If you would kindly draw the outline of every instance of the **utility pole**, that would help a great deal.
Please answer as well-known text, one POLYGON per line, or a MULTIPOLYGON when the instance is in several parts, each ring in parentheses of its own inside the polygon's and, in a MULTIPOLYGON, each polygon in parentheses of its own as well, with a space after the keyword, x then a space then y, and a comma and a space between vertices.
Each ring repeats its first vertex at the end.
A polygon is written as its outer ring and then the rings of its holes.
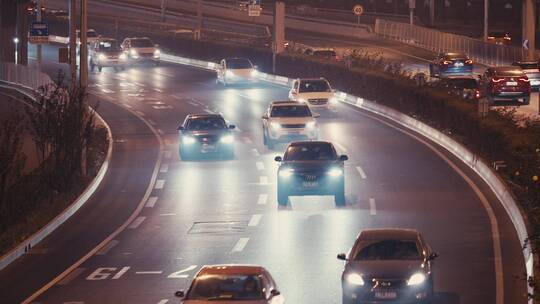
POLYGON ((536 4, 534 0, 523 0, 522 11, 522 38, 523 36, 522 46, 525 52, 524 59, 533 61, 537 59, 535 57, 536 49, 535 34, 536 4))
POLYGON ((276 72, 276 55, 280 53, 284 50, 285 26, 285 3, 282 1, 276 1, 275 6, 273 22, 273 34, 272 53, 273 57, 272 64, 272 73, 275 74, 276 72))
POLYGON ((76 86, 77 80, 76 51, 77 44, 76 27, 76 0, 70 0, 69 7, 69 58, 70 68, 71 84, 73 88, 76 86))
POLYGON ((88 55, 87 32, 88 27, 87 24, 87 0, 81 0, 81 7, 80 26, 81 24, 80 33, 80 67, 79 84, 81 89, 87 88, 88 68, 88 58, 87 53, 88 55))
POLYGON ((434 26, 435 22, 435 0, 429 0, 429 15, 430 25, 433 26, 434 26))
MULTIPOLYGON (((37 56, 37 63, 38 71, 41 72, 42 54, 42 48, 41 44, 37 44, 36 46, 37 56)), ((38 9, 36 15, 37 13, 37 19, 36 17, 37 22, 41 22, 42 20, 42 0, 37 0, 37 5, 38 9)))
POLYGON ((165 22, 166 3, 166 0, 161 0, 161 22, 165 22))
POLYGON ((203 23, 202 8, 202 0, 197 0, 197 28, 195 31, 195 38, 196 40, 200 40, 201 39, 202 27, 203 23))
POLYGON ((488 37, 489 11, 489 0, 484 0, 484 37, 484 41, 486 42, 488 41, 488 37))
POLYGON ((414 14, 416 1, 414 0, 409 0, 409 10, 410 24, 411 26, 414 25, 414 14))

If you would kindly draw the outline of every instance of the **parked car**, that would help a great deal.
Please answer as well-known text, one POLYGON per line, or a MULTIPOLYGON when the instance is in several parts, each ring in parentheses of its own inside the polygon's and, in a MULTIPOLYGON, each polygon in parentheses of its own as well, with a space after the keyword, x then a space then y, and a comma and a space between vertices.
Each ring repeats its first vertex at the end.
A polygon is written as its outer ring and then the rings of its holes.
POLYGON ((433 296, 434 291, 433 272, 433 261, 439 256, 430 247, 418 231, 410 229, 368 229, 361 231, 348 255, 344 253, 338 254, 338 259, 346 261, 342 275, 342 304, 365 303, 429 303, 433 296))
POLYGON ((322 78, 303 78, 294 80, 290 91, 289 92, 289 99, 295 101, 307 103, 311 109, 324 110, 333 110, 338 101, 336 96, 329 83, 326 79, 321 77, 322 78))
POLYGON ((430 63, 429 68, 431 77, 439 77, 441 78, 451 76, 455 76, 472 75, 473 71, 473 62, 466 54, 462 53, 454 53, 448 52, 446 53, 441 53, 430 63))
POLYGON ((147 61, 152 63, 157 66, 160 62, 161 52, 158 45, 153 43, 151 39, 147 37, 131 37, 129 38, 125 38, 121 46, 128 56, 130 63, 143 62, 147 61))
POLYGON ((277 190, 278 204, 284 206, 288 204, 289 196, 316 195, 333 195, 336 206, 344 206, 346 202, 345 199, 345 180, 344 163, 349 158, 345 155, 338 156, 332 143, 324 141, 300 141, 290 143, 286 149, 283 157, 276 156, 275 161, 280 163, 277 180, 277 190))
POLYGON ((88 50, 90 70, 93 71, 97 67, 98 71, 101 72, 103 67, 112 67, 116 70, 119 68, 124 70, 127 63, 127 56, 122 50, 119 46, 117 40, 110 38, 101 38, 91 43, 88 50))
POLYGON ((469 100, 476 100, 480 98, 481 94, 478 82, 474 77, 452 77, 448 78, 444 78, 439 81, 436 86, 441 89, 446 90, 448 94, 454 95, 469 100))
POLYGON ((231 131, 236 127, 233 125, 227 125, 223 117, 218 114, 190 114, 185 119, 182 125, 178 128, 179 134, 179 153, 182 160, 189 160, 195 157, 208 154, 212 154, 221 156, 230 159, 234 158, 234 137, 231 131))
POLYGON ((252 83, 257 81, 258 72, 257 68, 249 59, 243 58, 229 58, 225 59, 222 59, 216 70, 216 83, 221 83, 225 86, 232 84, 248 83, 252 83))
POLYGON ((528 105, 530 100, 531 87, 530 82, 526 74, 521 68, 513 66, 507 67, 492 67, 487 69, 481 78, 481 84, 480 84, 482 96, 485 96, 492 105, 499 101, 506 101, 517 102, 521 105, 528 105))
POLYGON ((322 58, 334 60, 339 61, 342 59, 333 48, 307 48, 304 50, 304 54, 322 58))
POLYGON ((512 39, 508 32, 498 31, 496 32, 491 32, 489 33, 487 38, 487 42, 500 45, 510 45, 512 39))
POLYGON ((186 304, 224 303, 231 304, 256 304, 284 304, 284 298, 281 294, 274 280, 268 271, 263 266, 241 265, 206 265, 196 274, 188 290, 186 291, 176 291, 175 296, 181 298, 181 303, 186 304))
POLYGON ((273 149, 275 144, 279 142, 285 142, 293 140, 316 140, 318 137, 318 127, 315 119, 319 114, 312 113, 307 104, 290 101, 273 101, 270 105, 262 117, 264 143, 269 149, 273 149))
POLYGON ((538 91, 540 86, 540 75, 539 66, 538 62, 532 61, 518 61, 520 62, 515 62, 511 65, 515 66, 520 67, 525 73, 529 79, 531 85, 531 89, 535 91, 538 91))

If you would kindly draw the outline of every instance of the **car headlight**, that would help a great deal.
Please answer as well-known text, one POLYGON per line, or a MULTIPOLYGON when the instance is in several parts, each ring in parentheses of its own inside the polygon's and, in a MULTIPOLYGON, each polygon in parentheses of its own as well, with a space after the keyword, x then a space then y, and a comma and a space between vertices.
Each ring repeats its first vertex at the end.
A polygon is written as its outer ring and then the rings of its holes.
POLYGON ((363 286, 365 283, 361 275, 360 275, 356 273, 351 273, 346 276, 346 282, 352 285, 363 286))
POLYGON ((311 121, 307 123, 306 124, 306 128, 311 129, 315 128, 316 126, 316 125, 315 121, 311 121))
POLYGON ((135 49, 131 49, 130 51, 130 55, 134 57, 138 57, 138 53, 135 49))
POLYGON ((156 49, 153 54, 154 57, 158 58, 159 57, 161 53, 159 49, 156 49))
POLYGON ((303 98, 298 98, 297 101, 303 103, 307 103, 307 99, 303 98))
POLYGON ((416 273, 412 275, 407 282, 407 284, 408 286, 419 285, 423 283, 426 279, 426 278, 425 274, 421 273, 416 273))
POLYGON ((271 122, 270 125, 272 129, 277 130, 281 129, 281 124, 280 124, 276 122, 271 122))
POLYGON ((226 76, 229 77, 234 77, 235 75, 232 71, 228 70, 226 72, 226 76))
POLYGON ((124 53, 119 56, 119 60, 123 61, 127 60, 127 55, 124 53))
POLYGON ((330 98, 329 101, 330 103, 335 104, 339 102, 337 101, 339 101, 337 97, 334 96, 330 98))
POLYGON ((287 168, 289 169, 283 169, 279 171, 279 176, 283 178, 287 178, 291 176, 293 173, 294 172, 293 169, 287 168))
POLYGON ((328 175, 330 175, 332 177, 339 177, 343 175, 343 170, 340 168, 333 168, 328 171, 328 175))
POLYGON ((182 138, 182 142, 185 144, 194 144, 196 142, 195 138, 189 136, 185 136, 182 138))
POLYGON ((226 135, 222 137, 221 136, 220 142, 228 144, 233 142, 234 140, 234 139, 233 135, 228 134, 230 135, 226 135))
POLYGON ((103 61, 107 59, 107 57, 103 54, 99 54, 98 56, 98 60, 103 61))

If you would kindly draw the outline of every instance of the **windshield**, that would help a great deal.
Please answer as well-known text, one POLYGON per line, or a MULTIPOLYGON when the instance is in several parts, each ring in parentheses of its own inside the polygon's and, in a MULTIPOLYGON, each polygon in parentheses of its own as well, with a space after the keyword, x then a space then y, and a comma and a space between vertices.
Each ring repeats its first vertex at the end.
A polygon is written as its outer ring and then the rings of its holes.
POLYGON ((538 64, 534 63, 517 63, 513 65, 515 65, 521 67, 523 69, 538 69, 538 64))
POLYGON ((300 85, 299 86, 299 91, 300 93, 309 92, 330 92, 331 90, 326 80, 313 80, 311 81, 301 81, 300 85))
POLYGON ((144 38, 146 39, 132 39, 131 42, 131 46, 134 47, 154 47, 154 46, 153 42, 149 39, 148 39, 144 38))
POLYGON ((235 300, 260 300, 264 299, 262 289, 261 279, 255 275, 204 275, 195 279, 186 299, 207 300, 222 300, 226 301, 235 300))
POLYGON ((98 36, 96 32, 92 30, 91 30, 87 32, 87 37, 89 37, 93 38, 98 36))
POLYGON ((292 145, 288 147, 285 153, 284 158, 285 161, 294 161, 317 160, 336 160, 337 156, 334 148, 329 144, 325 143, 321 144, 292 145))
POLYGON ((226 124, 224 120, 220 117, 197 117, 199 118, 194 118, 189 120, 186 127, 187 130, 209 130, 224 129, 226 128, 226 124))
POLYGON ((365 241, 360 244, 361 250, 360 249, 354 258, 354 260, 359 261, 382 260, 417 260, 421 259, 416 242, 408 240, 368 240, 370 241, 365 241))
POLYGON ((447 53, 444 59, 447 60, 465 60, 469 57, 465 54, 461 53, 447 53))
POLYGON ((108 51, 120 51, 120 49, 116 41, 112 40, 108 40, 104 41, 100 41, 99 44, 99 50, 107 52, 108 51))
POLYGON ((336 55, 335 51, 327 50, 316 50, 318 51, 313 51, 313 55, 315 56, 324 57, 328 57, 333 58, 331 57, 336 57, 336 55))
POLYGON ((500 69, 496 69, 495 72, 496 76, 509 77, 518 77, 523 76, 525 75, 522 69, 518 68, 498 68, 500 69))
POLYGON ((246 59, 228 59, 226 63, 228 69, 251 69, 252 67, 252 65, 250 61, 246 59))
POLYGON ((308 106, 304 105, 289 105, 285 106, 273 106, 270 115, 272 117, 310 117, 312 116, 308 106))

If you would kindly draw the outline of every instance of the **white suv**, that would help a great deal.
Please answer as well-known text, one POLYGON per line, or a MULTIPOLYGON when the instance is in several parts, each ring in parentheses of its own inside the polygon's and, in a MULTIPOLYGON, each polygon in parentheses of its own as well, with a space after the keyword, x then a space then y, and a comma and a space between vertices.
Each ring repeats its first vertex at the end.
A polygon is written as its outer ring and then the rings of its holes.
POLYGON ((309 107, 304 103, 289 101, 273 101, 262 118, 263 122, 263 133, 264 143, 269 149, 273 149, 274 145, 279 142, 286 142, 294 140, 317 140, 318 136, 318 127, 315 119, 320 115, 312 113, 309 107))
POLYGON ((298 79, 294 80, 291 90, 289 92, 289 99, 295 101, 307 103, 311 109, 333 110, 338 100, 328 81, 324 78, 320 78, 312 78, 298 79))
POLYGON ((216 70, 217 76, 216 83, 221 82, 225 87, 229 84, 238 83, 249 83, 256 82, 258 74, 257 66, 253 65, 249 59, 241 58, 229 58, 221 60, 221 61, 216 70))
POLYGON ((152 62, 156 65, 159 65, 161 53, 159 48, 150 39, 146 37, 140 38, 125 38, 121 46, 123 51, 127 53, 128 57, 131 62, 139 62, 147 60, 152 62))

